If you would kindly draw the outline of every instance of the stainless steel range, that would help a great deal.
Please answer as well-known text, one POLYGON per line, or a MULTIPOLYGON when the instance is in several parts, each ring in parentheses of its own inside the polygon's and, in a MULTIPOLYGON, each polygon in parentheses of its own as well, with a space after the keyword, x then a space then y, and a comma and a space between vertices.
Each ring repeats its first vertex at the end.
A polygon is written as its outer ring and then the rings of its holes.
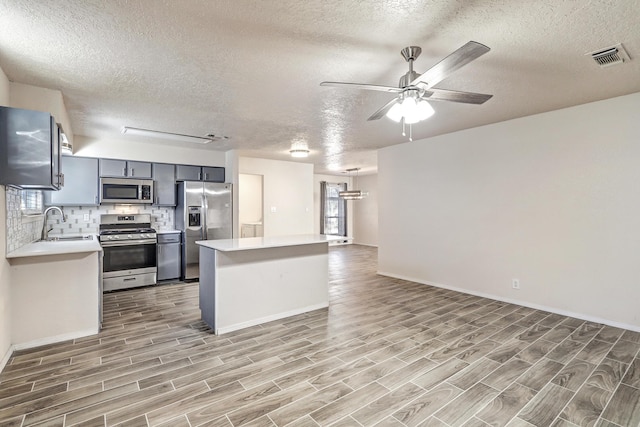
POLYGON ((157 275, 157 257, 156 253, 157 239, 156 230, 151 227, 149 214, 105 214, 100 216, 99 237, 104 255, 103 269, 104 291, 108 291, 155 284, 157 275))

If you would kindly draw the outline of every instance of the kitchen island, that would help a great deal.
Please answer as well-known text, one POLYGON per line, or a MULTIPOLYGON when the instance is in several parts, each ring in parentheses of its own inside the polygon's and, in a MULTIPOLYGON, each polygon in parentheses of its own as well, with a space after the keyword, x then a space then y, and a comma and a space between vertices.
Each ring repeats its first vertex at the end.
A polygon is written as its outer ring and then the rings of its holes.
POLYGON ((335 237, 322 235, 295 235, 285 236, 196 241, 200 248, 200 307, 203 319, 218 335, 310 311, 328 307, 328 244, 335 237))

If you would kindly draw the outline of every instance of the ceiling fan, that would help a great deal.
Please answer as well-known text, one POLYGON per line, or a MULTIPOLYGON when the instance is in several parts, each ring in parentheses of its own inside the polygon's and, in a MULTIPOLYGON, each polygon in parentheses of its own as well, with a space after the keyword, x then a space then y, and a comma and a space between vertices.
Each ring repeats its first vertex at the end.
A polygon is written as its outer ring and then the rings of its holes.
POLYGON ((435 112, 427 100, 446 101, 473 104, 482 104, 490 99, 492 95, 441 89, 437 89, 433 87, 455 71, 489 51, 489 47, 474 41, 470 41, 446 57, 423 74, 419 74, 413 70, 413 63, 419 56, 422 48, 415 46, 410 46, 401 50, 401 54, 409 64, 409 71, 400 78, 398 87, 367 84, 323 81, 319 84, 323 86, 342 87, 395 93, 397 96, 371 115, 368 120, 377 120, 386 115, 388 117, 397 122, 403 121, 403 133, 405 124, 413 124, 429 117, 435 112))

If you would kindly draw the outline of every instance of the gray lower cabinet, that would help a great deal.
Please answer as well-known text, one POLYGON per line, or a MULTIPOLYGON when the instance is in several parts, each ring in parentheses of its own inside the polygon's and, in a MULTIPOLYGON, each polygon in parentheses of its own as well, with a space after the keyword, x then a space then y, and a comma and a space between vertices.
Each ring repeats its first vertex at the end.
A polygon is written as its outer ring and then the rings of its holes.
POLYGON ((180 232, 174 233, 168 233, 158 234, 157 249, 157 264, 158 268, 157 273, 157 281, 180 278, 181 268, 180 232))
POLYGON ((62 156, 61 164, 65 179, 64 187, 58 191, 44 191, 44 205, 69 206, 97 206, 99 202, 98 198, 99 194, 98 177, 98 159, 94 158, 86 158, 74 156, 62 156))
POLYGON ((154 201, 154 205, 159 206, 176 206, 176 188, 175 165, 171 164, 153 163, 152 168, 152 177, 154 181, 154 188, 155 194, 154 201))

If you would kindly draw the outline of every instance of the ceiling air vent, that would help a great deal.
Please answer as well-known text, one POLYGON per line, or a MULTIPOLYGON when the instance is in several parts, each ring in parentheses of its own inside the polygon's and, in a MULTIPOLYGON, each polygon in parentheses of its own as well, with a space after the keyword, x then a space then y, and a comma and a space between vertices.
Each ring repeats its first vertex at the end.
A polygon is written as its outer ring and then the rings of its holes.
POLYGON ((622 63, 630 60, 628 55, 621 44, 617 44, 617 45, 586 54, 591 56, 595 62, 602 68, 622 63))

